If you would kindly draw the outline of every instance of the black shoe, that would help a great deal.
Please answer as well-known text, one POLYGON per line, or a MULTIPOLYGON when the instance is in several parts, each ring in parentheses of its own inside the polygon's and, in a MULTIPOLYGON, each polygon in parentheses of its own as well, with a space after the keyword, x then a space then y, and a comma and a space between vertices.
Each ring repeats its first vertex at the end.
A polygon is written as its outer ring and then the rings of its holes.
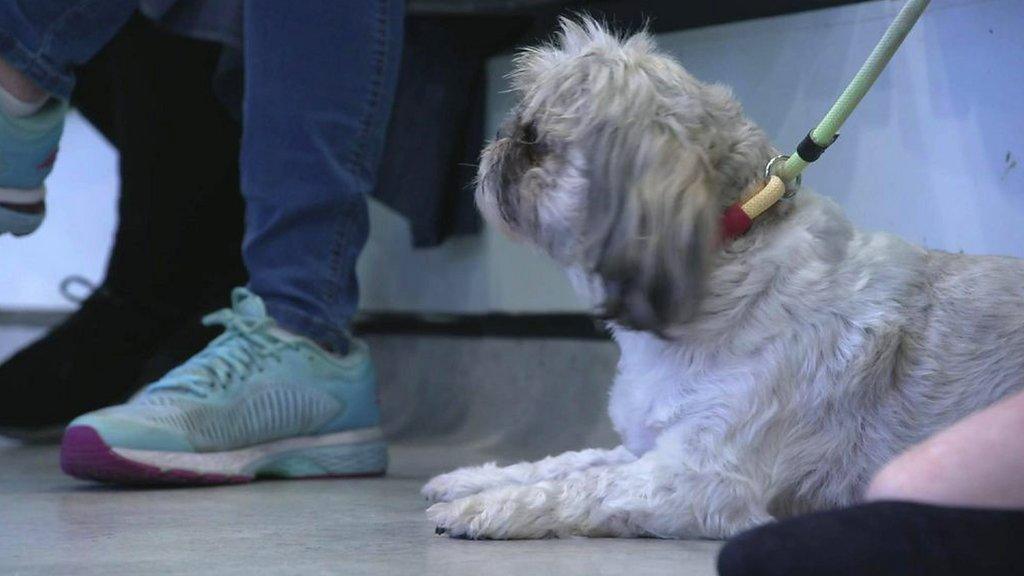
POLYGON ((144 305, 100 288, 83 303, 78 311, 44 337, 16 354, 0 367, 0 381, 5 401, 0 403, 0 433, 17 438, 41 440, 57 434, 65 423, 82 413, 126 400, 154 370, 150 362, 170 337, 188 325, 192 339, 186 343, 178 342, 163 364, 183 360, 204 346, 216 333, 198 325, 194 314, 144 305))

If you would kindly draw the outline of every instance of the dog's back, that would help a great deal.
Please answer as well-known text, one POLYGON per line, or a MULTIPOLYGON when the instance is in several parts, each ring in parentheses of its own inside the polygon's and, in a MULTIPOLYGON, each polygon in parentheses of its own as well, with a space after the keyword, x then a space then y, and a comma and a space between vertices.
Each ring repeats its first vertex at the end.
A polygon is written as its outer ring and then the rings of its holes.
POLYGON ((995 256, 976 256, 930 251, 928 255, 927 307, 917 322, 921 332, 908 335, 908 346, 905 395, 913 425, 920 428, 924 422, 929 430, 916 435, 927 434, 1024 387, 1024 260, 995 256))

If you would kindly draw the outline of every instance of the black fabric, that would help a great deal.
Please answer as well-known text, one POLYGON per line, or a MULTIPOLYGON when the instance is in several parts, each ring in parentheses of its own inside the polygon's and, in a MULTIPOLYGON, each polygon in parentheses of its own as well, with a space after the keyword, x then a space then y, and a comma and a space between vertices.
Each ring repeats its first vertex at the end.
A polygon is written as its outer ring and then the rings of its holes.
POLYGON ((9 433, 64 423, 81 413, 124 400, 131 392, 198 351, 216 332, 199 326, 199 315, 225 305, 231 287, 246 282, 241 253, 243 212, 238 175, 240 129, 212 94, 210 81, 220 53, 220 46, 165 34, 140 17, 133 19, 97 57, 80 70, 73 104, 120 150, 119 224, 104 283, 68 320, 0 366, 0 392, 6 400, 0 404, 0 427, 9 433))
POLYGON ((728 542, 718 557, 719 576, 933 576, 1024 575, 1024 511, 1009 511, 951 508, 901 502, 877 502, 845 509, 807 515, 760 527, 739 535, 728 542))
POLYGON ((118 226, 104 284, 109 291, 159 303, 160 307, 190 312, 197 302, 213 299, 226 304, 225 282, 235 286, 245 279, 241 257, 244 211, 239 185, 238 165, 241 130, 212 92, 211 79, 222 52, 218 44, 184 38, 163 32, 142 17, 137 17, 81 76, 81 85, 75 95, 76 103, 89 119, 102 114, 113 114, 114 144, 119 144, 121 188, 118 226), (111 91, 89 86, 94 74, 97 84, 111 83, 111 91), (96 111, 105 106, 112 107, 113 112, 96 111))
POLYGON ((473 204, 473 183, 479 154, 484 142, 486 83, 485 61, 488 57, 512 46, 532 22, 532 18, 426 18, 408 17, 406 23, 405 42, 395 102, 393 107, 377 187, 372 196, 409 219, 414 245, 418 247, 436 246, 449 236, 478 232, 481 222, 473 204))

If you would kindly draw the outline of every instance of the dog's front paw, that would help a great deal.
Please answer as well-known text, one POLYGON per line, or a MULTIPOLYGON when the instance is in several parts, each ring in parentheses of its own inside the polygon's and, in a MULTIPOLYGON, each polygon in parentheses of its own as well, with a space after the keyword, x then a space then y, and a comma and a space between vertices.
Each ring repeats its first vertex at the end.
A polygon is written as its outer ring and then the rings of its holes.
POLYGON ((503 485, 504 479, 500 471, 501 469, 492 462, 481 466, 461 468, 435 477, 425 484, 421 490, 421 494, 431 502, 449 502, 503 485))
POLYGON ((435 504, 427 509, 427 515, 435 524, 437 533, 457 538, 482 539, 520 539, 543 538, 570 532, 569 527, 559 526, 553 496, 543 489, 535 486, 517 486, 492 490, 452 501, 435 504))

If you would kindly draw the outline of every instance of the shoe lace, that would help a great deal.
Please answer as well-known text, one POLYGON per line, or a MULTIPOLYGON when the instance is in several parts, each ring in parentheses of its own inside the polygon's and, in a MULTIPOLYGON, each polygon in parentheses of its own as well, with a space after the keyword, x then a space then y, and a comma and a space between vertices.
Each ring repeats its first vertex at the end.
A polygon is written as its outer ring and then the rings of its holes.
POLYGON ((74 274, 65 277, 59 284, 59 291, 64 298, 73 304, 81 305, 94 293, 100 289, 96 285, 86 278, 80 275, 74 274), (79 286, 84 293, 80 293, 73 288, 79 286))
POLYGON ((224 325, 225 332, 212 341, 206 348, 156 382, 147 387, 146 392, 182 392, 204 397, 213 392, 225 389, 256 371, 262 371, 269 360, 280 360, 282 351, 296 346, 276 337, 266 329, 275 323, 270 317, 254 318, 243 316, 231 309, 223 309, 203 317, 202 323, 207 326, 224 325))

